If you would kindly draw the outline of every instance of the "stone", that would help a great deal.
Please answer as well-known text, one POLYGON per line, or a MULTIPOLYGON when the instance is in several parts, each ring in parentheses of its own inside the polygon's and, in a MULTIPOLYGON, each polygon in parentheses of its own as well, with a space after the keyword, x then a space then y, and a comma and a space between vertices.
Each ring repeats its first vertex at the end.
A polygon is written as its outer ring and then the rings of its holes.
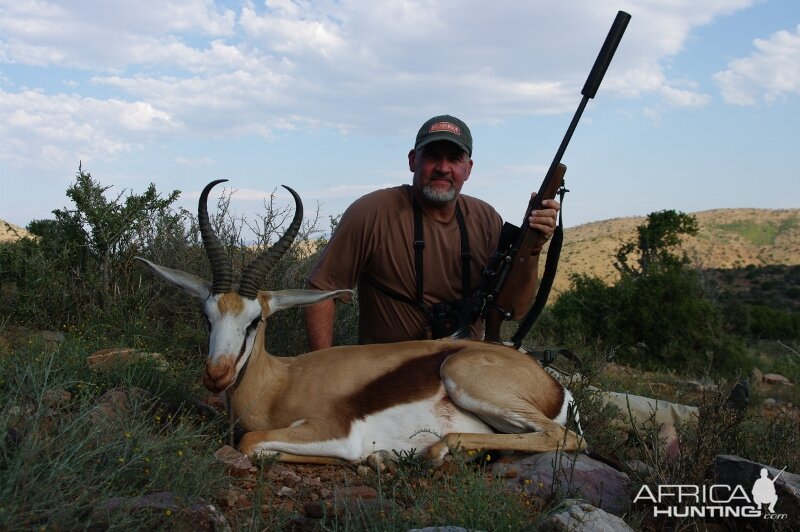
POLYGON ((167 528, 175 530, 214 531, 230 532, 231 529, 223 513, 213 505, 201 500, 197 502, 187 505, 180 496, 172 492, 159 492, 137 497, 113 497, 102 502, 92 513, 92 525, 107 526, 111 524, 109 518, 111 514, 118 511, 149 510, 163 514, 167 528))
POLYGON ((291 487, 295 486, 302 481, 302 478, 293 471, 288 469, 285 469, 277 474, 275 478, 279 482, 287 486, 291 487))
POLYGON ((387 470, 393 472, 396 468, 395 462, 391 453, 385 450, 380 450, 368 455, 365 461, 366 465, 370 467, 374 472, 381 473, 387 470))
POLYGON ((36 335, 39 339, 47 348, 52 349, 56 349, 65 339, 65 334, 60 331, 45 330, 43 331, 39 331, 36 335))
POLYGON ((800 523, 800 475, 787 471, 780 473, 779 469, 731 455, 719 455, 715 458, 714 467, 714 483, 732 486, 741 485, 749 498, 755 481, 759 479, 762 468, 767 468, 769 479, 775 479, 774 483, 776 494, 778 498, 775 508, 775 514, 788 514, 788 523, 800 523))
POLYGON ((290 487, 286 486, 282 486, 277 492, 276 495, 279 497, 295 497, 297 494, 296 490, 290 487))
POLYGON ((608 513, 589 504, 579 501, 575 501, 562 511, 550 515, 539 523, 539 530, 550 532, 625 532, 634 530, 619 517, 608 513))
POLYGON ((365 486, 348 486, 344 487, 338 487, 334 489, 334 498, 337 499, 341 498, 352 499, 358 498, 361 499, 373 499, 377 498, 377 491, 371 487, 365 486))
POLYGON ((375 475, 375 471, 368 466, 363 464, 357 466, 356 474, 362 478, 369 478, 375 475))
POLYGON ((433 527, 429 527, 417 529, 411 529, 407 532, 480 532, 475 530, 462 528, 462 527, 447 525, 449 526, 433 527))
POLYGON ((763 375, 762 381, 768 385, 792 385, 791 381, 787 378, 781 375, 772 373, 768 373, 763 375))
POLYGON ((89 418, 95 424, 107 422, 120 419, 124 416, 131 402, 150 403, 154 400, 152 394, 142 388, 120 386, 107 391, 97 399, 97 403, 89 412, 89 418))
POLYGON ((241 477, 250 473, 253 465, 248 457, 228 445, 226 445, 215 451, 214 455, 216 459, 226 465, 230 475, 236 477, 241 477))
POLYGON ((556 493, 564 497, 574 497, 582 499, 596 507, 616 515, 622 515, 631 509, 632 501, 631 493, 632 483, 628 476, 610 466, 581 454, 571 455, 558 452, 549 452, 528 455, 520 459, 505 458, 492 466, 491 471, 494 475, 505 479, 504 484, 506 490, 513 492, 523 492, 530 496, 534 496, 545 499, 556 493))
POLYGON ((96 351, 87 357, 87 365, 92 369, 98 371, 107 371, 117 365, 123 365, 132 364, 142 360, 151 360, 155 362, 160 369, 168 369, 168 363, 162 354, 138 351, 132 348, 108 348, 96 351))
POLYGON ((72 400, 73 394, 67 390, 61 389, 50 389, 43 392, 42 399, 43 404, 51 408, 56 409, 64 406, 72 400))

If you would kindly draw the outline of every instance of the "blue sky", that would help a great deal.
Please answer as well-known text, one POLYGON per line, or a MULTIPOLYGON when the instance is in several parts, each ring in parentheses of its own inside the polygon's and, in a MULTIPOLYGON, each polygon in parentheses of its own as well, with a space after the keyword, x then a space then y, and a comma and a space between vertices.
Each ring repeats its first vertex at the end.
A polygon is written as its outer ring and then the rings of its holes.
POLYGON ((298 190, 310 212, 318 203, 323 218, 341 213, 357 196, 374 189, 409 182, 406 156, 418 127, 432 115, 448 113, 464 119, 473 131, 475 167, 463 191, 491 202, 505 219, 519 223, 529 192, 537 189, 579 102, 580 90, 618 9, 631 13, 632 20, 597 96, 589 105, 564 158, 568 167, 565 224, 570 225, 667 209, 689 212, 728 207, 800 208, 800 151, 797 147, 800 112, 800 3, 796 0, 571 0, 483 1, 415 0, 275 0, 252 2, 193 0, 117 2, 106 0, 0 0, 0 218, 22 226, 68 204, 64 192, 81 165, 115 193, 127 188, 141 193, 151 181, 162 191, 182 190, 179 205, 194 210, 199 190, 211 179, 228 178, 235 191, 231 207, 246 217, 263 210, 263 200, 282 183, 298 190))

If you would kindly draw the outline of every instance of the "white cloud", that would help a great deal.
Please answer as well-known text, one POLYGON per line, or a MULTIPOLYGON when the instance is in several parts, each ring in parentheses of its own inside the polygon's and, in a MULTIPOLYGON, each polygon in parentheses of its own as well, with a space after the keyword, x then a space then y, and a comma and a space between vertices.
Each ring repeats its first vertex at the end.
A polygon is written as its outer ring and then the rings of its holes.
MULTIPOLYGON (((383 131, 386 124, 415 123, 444 109, 476 123, 497 123, 517 116, 573 112, 583 83, 617 9, 604 2, 554 2, 547 0, 493 3, 482 0, 268 0, 259 4, 246 1, 233 11, 208 0, 143 1, 111 4, 103 0, 86 0, 74 3, 0 0, 0 63, 67 68, 70 94, 50 93, 44 87, 1 94, 0 115, 25 123, 20 131, 0 126, 4 136, 11 135, 29 149, 11 155, 6 147, 0 153, 2 159, 23 157, 26 152, 40 163, 43 149, 75 159, 74 153, 90 151, 108 156, 138 149, 145 143, 188 134, 214 138, 256 134, 269 138, 289 130, 383 131)), ((703 106, 709 99, 687 81, 670 79, 661 63, 684 49, 692 28, 752 4, 757 0, 626 0, 620 5, 634 16, 603 86, 603 94, 632 98, 657 97, 664 106, 703 106)))
POLYGON ((184 34, 188 37, 201 36, 233 36, 236 14, 230 10, 216 8, 212 0, 175 0, 166 2, 155 0, 140 0, 136 2, 109 2, 105 0, 88 0, 66 3, 37 0, 0 0, 0 36, 0 58, 1 62, 43 66, 67 66, 88 69, 112 70, 132 64, 148 63, 147 58, 139 55, 142 42, 160 43, 167 46, 175 33, 184 34))
POLYGON ((759 101, 770 102, 790 94, 800 94, 800 24, 792 31, 779 31, 764 39, 756 39, 753 44, 756 50, 749 56, 731 61, 727 70, 715 74, 714 78, 721 90, 725 101, 732 104, 747 106, 756 105, 759 101))
POLYGON ((0 144, 0 159, 19 164, 72 166, 80 159, 103 158, 139 149, 143 140, 141 132, 169 131, 179 126, 166 112, 157 109, 145 101, 127 102, 115 99, 101 100, 73 95, 48 95, 38 91, 28 90, 17 93, 11 93, 0 90, 0 138, 14 140, 10 143, 5 141, 0 144))
POLYGON ((203 156, 196 158, 176 157, 175 160, 178 165, 184 166, 193 168, 206 166, 213 165, 215 162, 213 158, 206 156, 203 156))

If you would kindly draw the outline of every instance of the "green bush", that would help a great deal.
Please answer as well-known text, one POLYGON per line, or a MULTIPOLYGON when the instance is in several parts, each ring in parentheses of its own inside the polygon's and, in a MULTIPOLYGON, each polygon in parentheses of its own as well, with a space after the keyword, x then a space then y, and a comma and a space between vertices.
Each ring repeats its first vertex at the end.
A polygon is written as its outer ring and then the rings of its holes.
POLYGON ((616 361, 648 369, 670 369, 692 374, 729 374, 750 369, 743 343, 725 330, 721 310, 704 294, 698 275, 690 270, 677 269, 652 273, 645 277, 625 277, 614 286, 606 286, 598 279, 584 276, 573 278, 572 287, 556 300, 551 310, 554 333, 560 342, 564 341, 576 333, 584 337, 597 339, 614 352, 616 361))
POLYGON ((762 305, 750 305, 745 307, 749 311, 750 321, 748 332, 753 337, 764 339, 795 339, 800 337, 800 314, 784 312, 762 305))

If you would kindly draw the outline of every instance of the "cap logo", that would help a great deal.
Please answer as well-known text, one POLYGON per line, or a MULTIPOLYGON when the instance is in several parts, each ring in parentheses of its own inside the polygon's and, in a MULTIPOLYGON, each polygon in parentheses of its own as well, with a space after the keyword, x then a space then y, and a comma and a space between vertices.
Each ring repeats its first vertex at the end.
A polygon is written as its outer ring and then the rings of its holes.
POLYGON ((458 136, 461 136, 461 131, 459 127, 449 122, 439 122, 430 126, 429 133, 433 133, 437 132, 444 131, 451 133, 458 136))

